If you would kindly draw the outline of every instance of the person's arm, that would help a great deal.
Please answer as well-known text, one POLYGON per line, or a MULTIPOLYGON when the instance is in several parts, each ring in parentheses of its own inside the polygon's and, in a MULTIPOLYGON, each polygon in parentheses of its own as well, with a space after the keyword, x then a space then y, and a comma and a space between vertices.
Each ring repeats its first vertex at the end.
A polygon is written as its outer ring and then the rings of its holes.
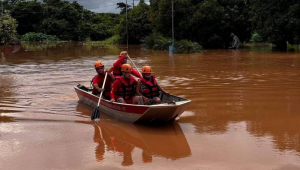
POLYGON ((110 95, 111 99, 110 102, 115 102, 115 98, 114 100, 115 97, 115 94, 118 88, 118 85, 119 81, 115 81, 112 86, 112 89, 110 95))
POLYGON ((110 67, 108 71, 111 73, 112 71, 113 73, 114 67, 113 65, 111 68, 110 67))
POLYGON ((124 59, 124 56, 122 56, 114 63, 113 64, 114 68, 115 67, 119 66, 124 59))
POLYGON ((111 73, 110 69, 107 69, 106 72, 107 73, 109 78, 110 78, 111 82, 114 82, 115 80, 115 78, 111 73))
MULTIPOLYGON (((93 88, 97 90, 99 92, 103 91, 105 89, 100 88, 98 83, 98 79, 99 79, 97 75, 93 80, 92 85, 93 83, 93 88)), ((103 82, 102 81, 102 83, 103 83, 103 82)), ((102 84, 101 83, 101 85, 102 85, 102 84)))
POLYGON ((141 76, 138 71, 137 71, 134 69, 132 69, 131 73, 136 77, 141 78, 141 76))
POLYGON ((158 89, 164 93, 168 95, 169 95, 169 93, 165 91, 162 87, 157 84, 158 89))

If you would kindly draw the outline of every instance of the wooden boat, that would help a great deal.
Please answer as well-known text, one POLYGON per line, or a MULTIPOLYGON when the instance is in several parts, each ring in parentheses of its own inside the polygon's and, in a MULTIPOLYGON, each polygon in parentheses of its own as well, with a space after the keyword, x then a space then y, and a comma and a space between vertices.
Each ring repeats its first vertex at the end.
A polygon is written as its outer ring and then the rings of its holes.
MULTIPOLYGON (((163 103, 155 105, 138 105, 128 104, 113 102, 107 101, 109 100, 101 99, 99 108, 100 112, 108 114, 115 118, 128 122, 135 123, 166 123, 172 121, 177 117, 180 116, 191 101, 187 99, 178 96, 162 94, 160 98, 163 103)), ((99 97, 91 93, 91 89, 84 87, 86 86, 78 85, 74 87, 80 101, 89 105, 96 108, 99 98, 99 97)))

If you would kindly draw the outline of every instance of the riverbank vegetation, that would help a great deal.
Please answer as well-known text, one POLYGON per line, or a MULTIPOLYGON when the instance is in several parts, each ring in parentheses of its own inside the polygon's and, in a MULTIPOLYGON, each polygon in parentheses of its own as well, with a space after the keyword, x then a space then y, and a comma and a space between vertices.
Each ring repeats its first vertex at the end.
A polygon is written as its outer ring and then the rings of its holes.
MULTIPOLYGON (((12 28, 13 32, 5 33, 10 36, 1 36, 1 42, 6 44, 7 38, 16 33, 25 41, 33 40, 39 41, 45 37, 50 36, 45 39, 84 41, 88 43, 101 44, 126 44, 128 39, 128 44, 144 44, 144 47, 156 49, 168 49, 165 44, 170 44, 170 40, 172 36, 172 1, 168 0, 150 0, 150 4, 145 3, 144 0, 140 0, 139 4, 133 7, 129 5, 127 19, 126 22, 126 4, 122 2, 117 3, 116 7, 121 9, 120 14, 104 13, 95 13, 83 8, 80 4, 75 1, 71 2, 60 0, 44 0, 40 1, 36 0, 31 1, 19 0, 4 0, 4 13, 1 17, 8 16, 15 20, 18 26, 16 28, 12 25, 1 26, 0 31, 2 35, 7 28, 12 28), (154 42, 150 39, 155 35, 160 35, 154 42), (33 35, 39 35, 33 39, 33 35)), ((236 34, 239 38, 241 42, 264 42, 273 43, 278 49, 287 49, 287 42, 293 45, 300 44, 300 2, 297 0, 284 1, 278 0, 269 1, 265 0, 174 0, 174 21, 175 41, 174 45, 180 47, 186 47, 184 51, 190 52, 194 49, 211 48, 225 48, 229 47, 232 40, 230 33, 236 34)))

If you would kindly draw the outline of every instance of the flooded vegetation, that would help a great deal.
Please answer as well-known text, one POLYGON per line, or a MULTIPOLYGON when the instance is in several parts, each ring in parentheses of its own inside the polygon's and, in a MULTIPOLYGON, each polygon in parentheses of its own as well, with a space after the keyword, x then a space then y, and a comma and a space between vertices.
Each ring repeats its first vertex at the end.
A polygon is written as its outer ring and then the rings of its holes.
POLYGON ((23 169, 27 170, 50 169, 121 169, 125 168, 136 169, 205 169, 300 169, 300 129, 299 125, 300 117, 300 78, 300 55, 296 52, 281 52, 252 47, 235 50, 205 50, 200 54, 171 54, 167 51, 141 50, 139 46, 129 46, 128 53, 140 70, 145 65, 150 65, 160 85, 168 92, 191 100, 192 102, 182 116, 177 119, 172 123, 161 126, 148 126, 137 124, 130 124, 119 121, 105 114, 101 114, 101 120, 97 123, 91 122, 90 117, 94 108, 79 102, 73 87, 79 83, 90 87, 90 81, 96 73, 93 66, 95 61, 102 60, 107 68, 111 66, 125 46, 98 46, 77 42, 73 43, 60 43, 48 46, 23 45, 15 52, 5 52, 0 61, 0 169, 23 169))

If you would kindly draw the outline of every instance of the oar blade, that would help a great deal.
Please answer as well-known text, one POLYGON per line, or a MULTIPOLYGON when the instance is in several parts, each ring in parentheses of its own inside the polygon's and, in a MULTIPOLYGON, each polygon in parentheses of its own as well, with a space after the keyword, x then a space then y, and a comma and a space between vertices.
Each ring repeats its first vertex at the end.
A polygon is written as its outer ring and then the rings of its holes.
POLYGON ((91 118, 91 120, 97 119, 101 118, 100 117, 99 107, 96 107, 93 112, 91 118))

